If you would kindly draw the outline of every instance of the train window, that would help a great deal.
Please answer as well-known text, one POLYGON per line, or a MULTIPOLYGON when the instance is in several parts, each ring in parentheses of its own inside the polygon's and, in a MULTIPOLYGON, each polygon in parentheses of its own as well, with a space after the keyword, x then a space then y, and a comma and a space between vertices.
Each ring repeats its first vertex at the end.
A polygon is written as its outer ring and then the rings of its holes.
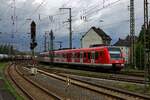
POLYGON ((108 48, 110 55, 111 59, 116 59, 116 60, 121 58, 121 52, 120 48, 108 48))
POLYGON ((83 55, 81 54, 83 53, 80 53, 80 57, 81 59, 83 55))
POLYGON ((67 56, 67 54, 64 54, 64 58, 68 57, 67 56))
POLYGON ((92 53, 92 59, 96 58, 95 57, 95 53, 92 53))
POLYGON ((72 53, 68 53, 68 58, 71 58, 72 57, 72 53))
POLYGON ((95 52, 95 59, 98 59, 98 52, 95 52))
POLYGON ((67 58, 70 58, 70 53, 68 53, 67 56, 67 58))
POLYGON ((65 55, 65 54, 62 54, 63 58, 67 57, 65 55))
POLYGON ((77 58, 77 53, 75 53, 74 56, 74 58, 77 58))
POLYGON ((76 57, 75 56, 74 52, 73 54, 72 52, 72 58, 76 57))
POLYGON ((88 59, 91 59, 91 54, 92 53, 88 52, 88 59))
POLYGON ((100 51, 100 56, 103 56, 104 54, 104 52, 102 51, 100 51))
POLYGON ((86 58, 86 53, 84 53, 84 58, 86 58))
POLYGON ((62 54, 60 54, 60 58, 62 58, 62 54))
POLYGON ((76 58, 76 53, 74 53, 74 58, 76 58))
POLYGON ((69 58, 69 53, 67 53, 66 56, 66 58, 69 58))
POLYGON ((80 58, 80 53, 75 53, 75 58, 80 58))
POLYGON ((77 58, 80 58, 80 53, 77 53, 77 58))

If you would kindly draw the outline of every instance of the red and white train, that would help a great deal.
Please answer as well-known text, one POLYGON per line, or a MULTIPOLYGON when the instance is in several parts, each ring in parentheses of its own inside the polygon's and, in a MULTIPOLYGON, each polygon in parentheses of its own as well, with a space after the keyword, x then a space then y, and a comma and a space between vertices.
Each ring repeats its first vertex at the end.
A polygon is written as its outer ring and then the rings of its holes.
POLYGON ((90 66, 93 67, 97 67, 109 70, 121 70, 124 66, 124 61, 122 53, 120 49, 116 47, 106 46, 102 46, 100 47, 84 48, 76 49, 58 50, 52 52, 54 53, 48 52, 39 53, 41 54, 38 56, 38 60, 42 62, 51 62, 53 60, 54 63, 66 64, 79 65, 84 65, 84 67, 90 66))

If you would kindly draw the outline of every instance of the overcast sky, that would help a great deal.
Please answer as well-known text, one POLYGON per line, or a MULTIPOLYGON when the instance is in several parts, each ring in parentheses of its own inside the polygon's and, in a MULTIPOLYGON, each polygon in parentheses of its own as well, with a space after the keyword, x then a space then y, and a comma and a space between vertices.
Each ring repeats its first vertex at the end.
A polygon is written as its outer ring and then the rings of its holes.
MULTIPOLYGON (((38 45, 37 50, 43 50, 43 43, 44 39, 43 37, 44 33, 51 30, 52 29, 54 33, 55 37, 55 41, 62 41, 63 43, 63 47, 68 47, 68 36, 69 32, 68 27, 69 27, 68 23, 64 23, 68 20, 69 16, 68 10, 59 10, 59 8, 72 8, 72 15, 73 37, 73 47, 80 47, 80 37, 92 26, 99 27, 104 30, 107 34, 111 36, 112 40, 112 44, 117 41, 119 37, 124 38, 128 35, 130 30, 129 29, 130 26, 129 21, 130 17, 129 16, 129 4, 130 4, 129 0, 15 0, 15 15, 14 12, 14 0, 0 0, 0 32, 2 32, 2 34, 0 34, 0 42, 1 44, 6 43, 11 43, 13 42, 17 47, 17 48, 22 50, 28 48, 29 51, 29 42, 30 38, 28 33, 30 32, 30 24, 33 19, 36 22, 37 26, 37 37, 38 45), (9 35, 13 33, 14 34, 14 38, 12 41, 12 35, 9 35), (81 15, 82 17, 86 17, 86 21, 85 19, 81 19, 81 15)), ((143 0, 135 0, 135 13, 136 25, 135 29, 136 31, 136 35, 138 35, 140 30, 143 23, 143 0)), ((60 45, 56 44, 55 44, 56 49, 60 45)))

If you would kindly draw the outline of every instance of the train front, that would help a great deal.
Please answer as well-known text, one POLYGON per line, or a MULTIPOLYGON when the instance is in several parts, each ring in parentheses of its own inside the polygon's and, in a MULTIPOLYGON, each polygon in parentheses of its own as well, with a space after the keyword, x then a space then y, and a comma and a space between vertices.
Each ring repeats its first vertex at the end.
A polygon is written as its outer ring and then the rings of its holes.
POLYGON ((109 47, 108 50, 109 54, 108 52, 109 56, 109 60, 112 65, 112 69, 115 70, 121 70, 124 66, 124 62, 125 62, 123 58, 122 52, 121 52, 120 48, 114 47, 109 47))

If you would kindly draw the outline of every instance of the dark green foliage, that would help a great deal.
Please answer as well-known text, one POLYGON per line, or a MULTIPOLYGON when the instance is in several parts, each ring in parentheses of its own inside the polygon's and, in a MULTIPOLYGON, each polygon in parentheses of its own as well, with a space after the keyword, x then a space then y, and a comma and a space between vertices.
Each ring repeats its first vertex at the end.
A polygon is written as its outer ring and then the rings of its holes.
POLYGON ((13 46, 9 45, 5 44, 7 45, 0 45, 0 54, 13 54, 14 52, 13 46))
POLYGON ((139 34, 138 41, 137 40, 138 44, 140 42, 143 46, 144 44, 144 27, 143 25, 139 34))
POLYGON ((138 69, 142 69, 143 71, 144 67, 144 25, 143 25, 139 34, 138 40, 135 46, 136 60, 136 65, 138 69))
POLYGON ((138 68, 139 69, 143 70, 144 68, 143 64, 144 66, 144 44, 143 46, 141 42, 138 42, 136 45, 136 52, 135 50, 136 56, 136 65, 138 68))

